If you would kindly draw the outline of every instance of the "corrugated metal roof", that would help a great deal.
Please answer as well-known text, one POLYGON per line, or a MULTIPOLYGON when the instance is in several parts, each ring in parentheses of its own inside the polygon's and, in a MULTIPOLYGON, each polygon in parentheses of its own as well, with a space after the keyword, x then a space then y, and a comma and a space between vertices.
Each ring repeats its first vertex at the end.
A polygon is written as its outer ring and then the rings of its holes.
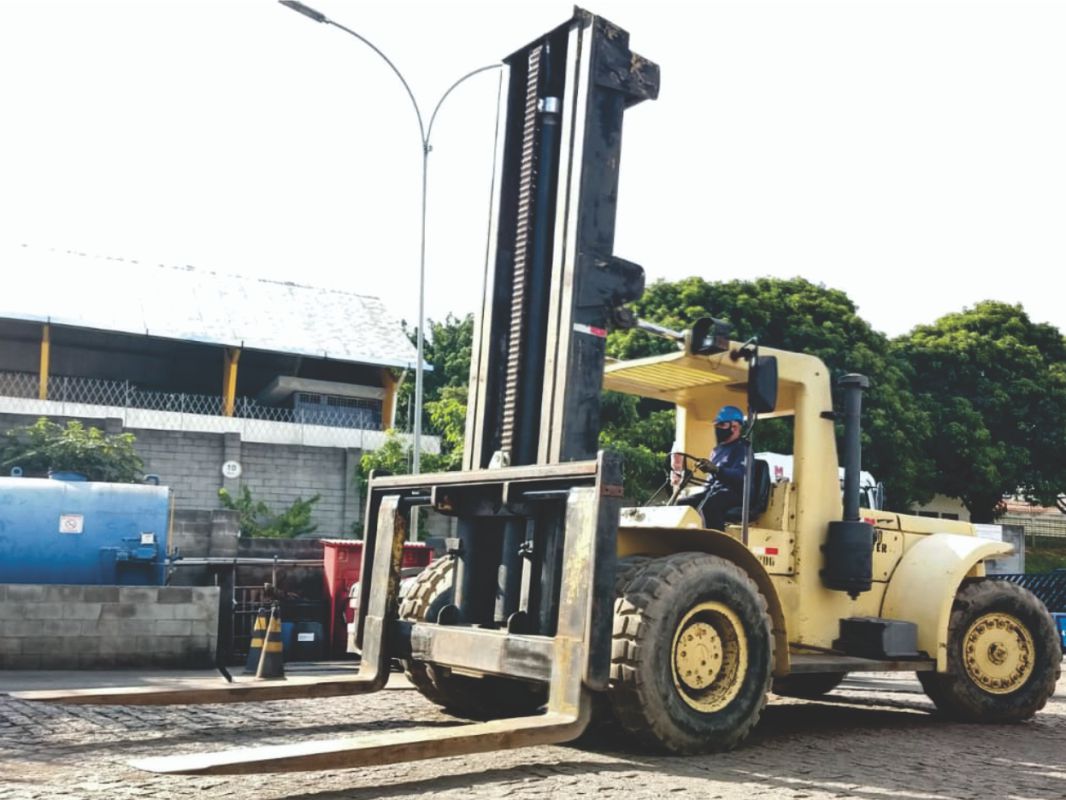
POLYGON ((0 249, 0 272, 3 276, 3 288, 0 292, 0 318, 48 322, 78 327, 318 357, 383 366, 414 367, 417 351, 378 298, 331 289, 217 273, 200 268, 168 266, 64 251, 19 246, 0 249))

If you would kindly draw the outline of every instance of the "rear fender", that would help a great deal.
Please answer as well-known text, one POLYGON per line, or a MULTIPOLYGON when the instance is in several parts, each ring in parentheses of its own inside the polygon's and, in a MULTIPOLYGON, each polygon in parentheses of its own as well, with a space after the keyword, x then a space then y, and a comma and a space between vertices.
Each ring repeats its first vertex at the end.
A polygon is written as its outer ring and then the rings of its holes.
POLYGON ((783 610, 777 592, 769 575, 759 561, 741 542, 723 533, 707 529, 641 527, 621 527, 618 533, 618 557, 637 555, 663 556, 681 552, 702 552, 723 558, 742 568, 755 583, 767 601, 775 644, 775 657, 774 676, 782 676, 788 674, 790 667, 788 640, 783 610))
POLYGON ((906 551, 892 575, 882 603, 881 617, 909 621, 918 624, 918 648, 936 657, 938 673, 947 670, 947 647, 948 625, 954 599, 965 577, 984 577, 983 559, 1011 552, 1011 545, 964 535, 937 533, 924 538, 906 551))

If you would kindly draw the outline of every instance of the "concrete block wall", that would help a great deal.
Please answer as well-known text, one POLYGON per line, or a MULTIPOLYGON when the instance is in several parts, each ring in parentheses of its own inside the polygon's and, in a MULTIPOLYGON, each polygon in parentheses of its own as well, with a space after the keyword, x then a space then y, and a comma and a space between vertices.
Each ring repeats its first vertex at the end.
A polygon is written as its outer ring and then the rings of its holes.
POLYGON ((219 571, 209 566, 188 564, 184 559, 199 558, 235 558, 238 554, 238 541, 239 527, 238 512, 224 509, 178 509, 173 512, 170 536, 168 544, 169 552, 178 554, 182 557, 168 568, 167 584, 181 586, 206 586, 218 583, 219 571))
POLYGON ((214 666, 217 647, 220 596, 218 587, 175 587, 0 584, 0 669, 50 669, 138 667, 185 668, 214 666))
POLYGON ((213 557, 234 558, 238 552, 238 539, 239 529, 237 512, 224 509, 176 509, 173 516, 170 541, 171 548, 179 551, 185 557, 213 557))
POLYGON ((317 535, 328 537, 342 536, 358 517, 358 504, 354 502, 356 491, 353 484, 347 480, 346 459, 347 451, 343 449, 302 446, 286 446, 244 442, 241 446, 242 484, 248 486, 254 498, 263 500, 272 509, 283 509, 299 498, 306 500, 318 493, 321 497, 314 507, 314 520, 318 525, 317 535))
POLYGON ((213 509, 219 507, 218 491, 222 484, 221 468, 223 461, 223 435, 188 432, 137 429, 131 431, 136 437, 135 449, 144 461, 145 472, 158 474, 163 484, 172 487, 177 507, 213 509))

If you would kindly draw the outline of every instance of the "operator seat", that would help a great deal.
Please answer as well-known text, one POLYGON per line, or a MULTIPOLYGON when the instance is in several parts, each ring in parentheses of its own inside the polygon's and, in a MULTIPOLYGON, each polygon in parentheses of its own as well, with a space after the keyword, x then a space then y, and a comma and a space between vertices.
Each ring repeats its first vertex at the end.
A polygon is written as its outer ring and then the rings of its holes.
MULTIPOLYGON (((750 491, 749 521, 754 520, 768 508, 771 484, 769 463, 765 460, 755 459, 752 465, 752 481, 750 491)), ((726 522, 738 523, 742 522, 742 506, 737 506, 726 510, 725 517, 726 522)))

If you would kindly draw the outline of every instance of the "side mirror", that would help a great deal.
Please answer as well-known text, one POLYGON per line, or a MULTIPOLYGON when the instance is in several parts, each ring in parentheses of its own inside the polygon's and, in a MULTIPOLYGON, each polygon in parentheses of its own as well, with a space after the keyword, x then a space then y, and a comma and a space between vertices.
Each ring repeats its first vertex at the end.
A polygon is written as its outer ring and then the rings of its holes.
POLYGON ((778 380, 778 368, 776 356, 755 357, 749 366, 748 383, 748 406, 754 413, 769 413, 774 411, 776 407, 778 380))

